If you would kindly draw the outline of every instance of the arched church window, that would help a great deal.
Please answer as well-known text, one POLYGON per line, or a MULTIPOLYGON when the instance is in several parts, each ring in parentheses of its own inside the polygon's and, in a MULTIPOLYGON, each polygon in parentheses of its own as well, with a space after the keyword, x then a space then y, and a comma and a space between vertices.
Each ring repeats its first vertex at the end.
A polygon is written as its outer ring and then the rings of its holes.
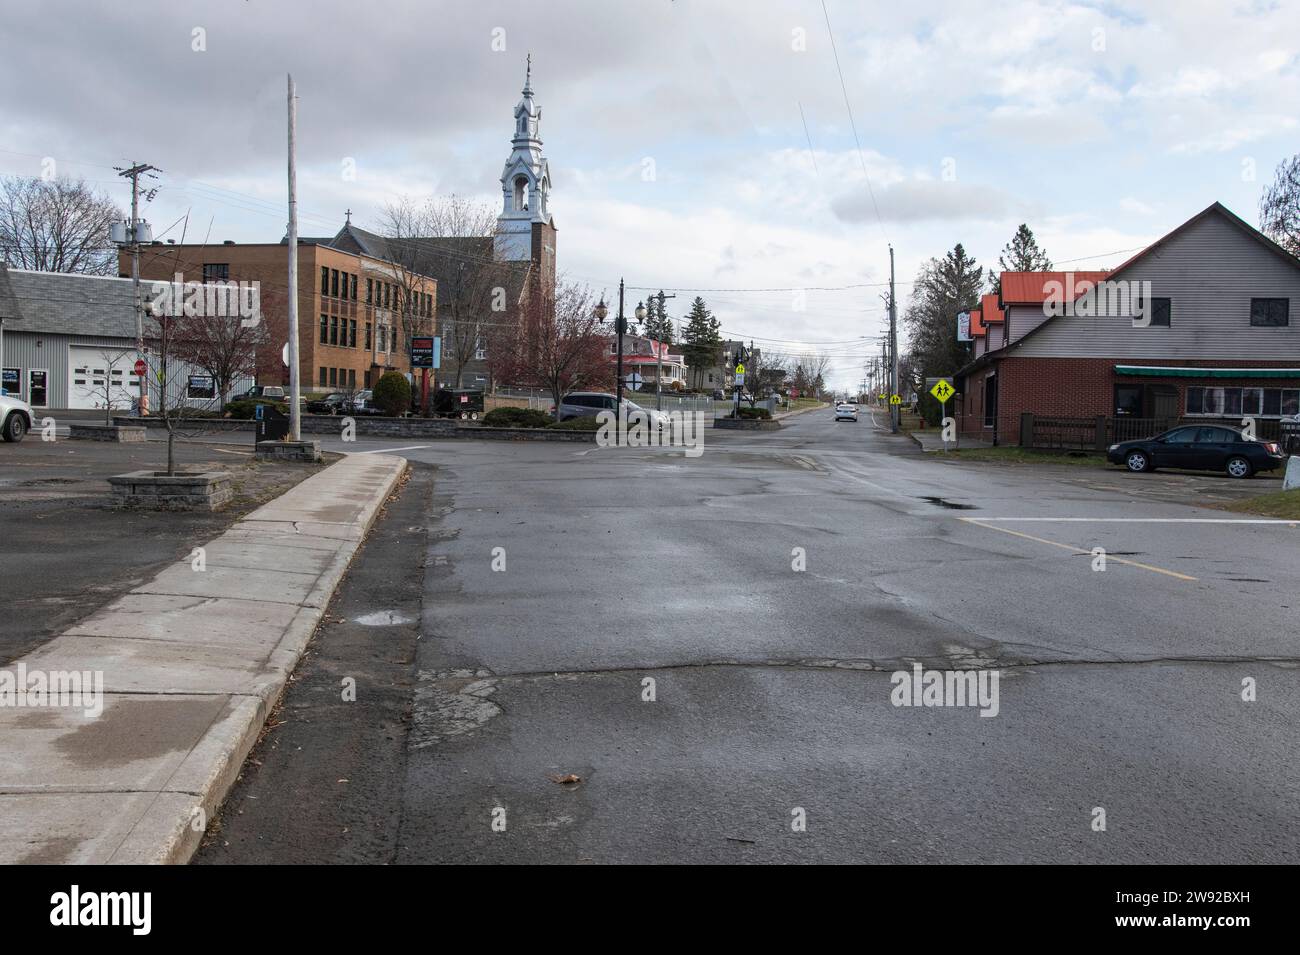
POLYGON ((527 178, 523 176, 518 176, 514 182, 514 207, 515 211, 525 211, 527 207, 526 197, 528 182, 527 178))

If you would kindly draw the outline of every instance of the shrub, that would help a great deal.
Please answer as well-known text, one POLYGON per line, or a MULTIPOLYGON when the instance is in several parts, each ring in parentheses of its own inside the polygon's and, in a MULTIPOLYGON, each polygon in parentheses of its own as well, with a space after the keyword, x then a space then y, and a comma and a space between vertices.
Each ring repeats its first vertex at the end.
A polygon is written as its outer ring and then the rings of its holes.
POLYGON ((546 413, 536 409, 513 407, 501 407, 488 412, 482 419, 483 424, 490 427, 506 427, 541 428, 550 426, 553 422, 551 416, 546 413))
POLYGON ((771 412, 765 408, 754 408, 742 406, 739 410, 739 417, 743 419, 771 419, 771 412))
POLYGON ((597 431, 601 427, 595 415, 568 419, 563 422, 554 422, 549 425, 550 428, 558 430, 575 431, 597 431))
POLYGON ((261 405, 271 405, 284 414, 288 414, 288 403, 257 399, 237 399, 227 403, 224 408, 224 412, 227 417, 238 419, 253 419, 256 415, 256 406, 261 405))
POLYGON ((401 416, 410 409, 411 397, 411 387, 405 376, 397 372, 387 372, 379 378, 372 391, 373 402, 386 414, 393 417, 401 416))

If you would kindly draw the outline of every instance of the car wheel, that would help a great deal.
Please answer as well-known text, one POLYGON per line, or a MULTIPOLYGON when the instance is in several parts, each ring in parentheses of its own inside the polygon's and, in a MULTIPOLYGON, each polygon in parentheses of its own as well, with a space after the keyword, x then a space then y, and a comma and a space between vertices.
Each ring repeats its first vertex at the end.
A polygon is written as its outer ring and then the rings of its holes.
POLYGON ((467 420, 468 418, 468 414, 464 412, 460 412, 460 419, 463 420, 467 420))
POLYGON ((5 420, 3 428, 3 440, 7 442, 20 442, 27 431, 27 421, 21 413, 14 412, 5 420))
POLYGON ((478 420, 479 416, 478 412, 473 412, 469 415, 471 420, 478 420))
POLYGON ((1126 466, 1131 472, 1138 473, 1147 472, 1152 470, 1149 456, 1145 452, 1139 451, 1132 451, 1126 457, 1126 466))
POLYGON ((1253 473, 1254 469, 1250 462, 1247 458, 1240 456, 1232 456, 1226 463, 1225 469, 1227 474, 1234 478, 1249 478, 1253 473))

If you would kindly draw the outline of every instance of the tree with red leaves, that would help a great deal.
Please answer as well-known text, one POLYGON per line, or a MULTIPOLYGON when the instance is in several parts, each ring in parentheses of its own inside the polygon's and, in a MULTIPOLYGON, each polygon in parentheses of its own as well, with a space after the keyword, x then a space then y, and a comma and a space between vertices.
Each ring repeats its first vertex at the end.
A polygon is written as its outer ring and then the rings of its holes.
POLYGON ((549 390, 557 408, 564 394, 577 390, 607 389, 613 386, 613 369, 609 360, 610 329, 604 327, 594 314, 595 297, 589 287, 559 281, 552 295, 547 295, 539 285, 530 288, 516 322, 494 326, 490 337, 489 358, 495 378, 549 390))

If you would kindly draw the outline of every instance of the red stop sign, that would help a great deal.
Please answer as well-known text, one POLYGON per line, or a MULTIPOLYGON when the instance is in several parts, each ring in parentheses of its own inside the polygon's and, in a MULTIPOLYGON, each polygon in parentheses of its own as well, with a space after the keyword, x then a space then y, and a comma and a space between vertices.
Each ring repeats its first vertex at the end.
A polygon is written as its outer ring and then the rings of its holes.
POLYGON ((142 359, 137 359, 134 365, 134 373, 138 376, 143 376, 147 369, 146 362, 142 359))

